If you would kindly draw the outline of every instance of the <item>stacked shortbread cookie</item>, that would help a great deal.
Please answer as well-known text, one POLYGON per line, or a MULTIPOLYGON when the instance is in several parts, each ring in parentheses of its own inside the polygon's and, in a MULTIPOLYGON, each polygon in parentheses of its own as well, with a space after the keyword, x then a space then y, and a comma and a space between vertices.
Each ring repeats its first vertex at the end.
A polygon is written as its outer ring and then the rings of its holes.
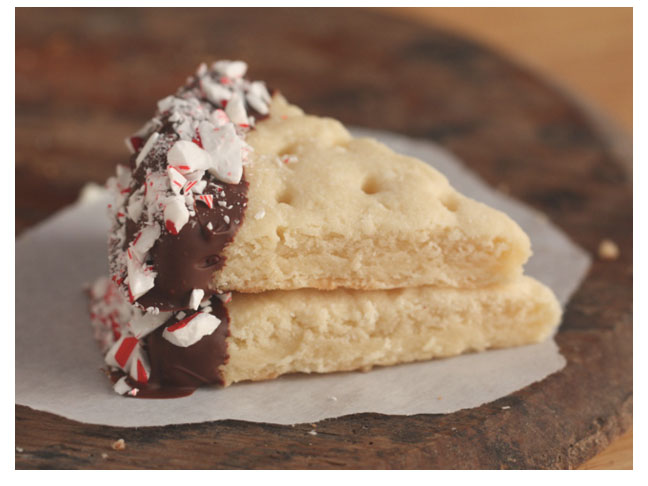
POLYGON ((560 308, 551 290, 521 272, 530 254, 529 238, 504 214, 456 193, 444 176, 423 162, 400 155, 372 139, 356 139, 336 120, 306 115, 278 94, 270 96, 263 83, 244 80, 245 63, 223 61, 200 69, 177 93, 158 102, 158 113, 128 143, 133 153, 129 168, 121 167, 109 184, 116 199, 111 206, 112 227, 109 244, 111 279, 101 279, 90 289, 92 319, 118 392, 139 396, 177 396, 206 384, 228 385, 238 381, 270 379, 286 373, 332 372, 452 356, 460 353, 539 342, 549 336, 560 320, 560 308))

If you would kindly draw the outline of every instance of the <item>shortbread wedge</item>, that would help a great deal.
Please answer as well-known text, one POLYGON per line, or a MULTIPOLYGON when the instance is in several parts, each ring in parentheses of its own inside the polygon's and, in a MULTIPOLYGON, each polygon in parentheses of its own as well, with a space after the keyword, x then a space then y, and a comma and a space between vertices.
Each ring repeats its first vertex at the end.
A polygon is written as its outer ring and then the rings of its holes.
POLYGON ((219 289, 254 292, 276 289, 317 288, 383 289, 429 285, 443 287, 474 288, 506 281, 521 275, 523 265, 530 255, 529 237, 507 215, 461 195, 451 187, 443 175, 425 163, 396 153, 374 139, 353 139, 342 124, 332 119, 306 115, 277 95, 270 104, 270 116, 248 134, 247 141, 254 150, 245 169, 246 178, 249 183, 248 206, 245 219, 232 243, 224 249, 226 265, 214 274, 212 286, 219 289))
POLYGON ((228 307, 231 335, 227 339, 229 360, 222 368, 225 384, 248 380, 265 380, 289 373, 322 373, 353 370, 454 356, 464 353, 536 343, 545 340, 560 322, 561 309, 552 292, 539 282, 529 277, 520 277, 507 284, 472 290, 438 289, 429 286, 413 288, 376 291, 337 290, 325 292, 308 289, 293 291, 277 291, 260 294, 235 295, 228 307))
POLYGON ((209 68, 203 64, 175 94, 158 101, 156 115, 126 141, 132 157, 108 182, 113 198, 108 210, 112 222, 108 245, 110 277, 99 279, 89 290, 91 320, 116 392, 142 398, 181 397, 204 385, 228 385, 242 381, 265 380, 292 373, 323 373, 354 370, 446 357, 474 351, 535 343, 547 338, 560 322, 561 308, 550 289, 523 274, 523 266, 531 254, 529 238, 508 216, 458 193, 440 173, 424 162, 398 154, 376 140, 354 137, 336 120, 308 115, 276 93, 270 95, 263 82, 245 79, 246 64, 239 61, 218 61, 209 68))
POLYGON ((160 390, 190 389, 209 384, 229 385, 236 382, 266 380, 290 373, 322 373, 346 371, 454 356, 464 353, 536 343, 546 339, 560 322, 561 309, 552 292, 545 286, 530 277, 520 277, 510 282, 480 289, 440 289, 428 286, 414 288, 370 291, 345 290, 323 291, 308 289, 247 294, 234 294, 223 301, 215 297, 202 305, 198 311, 181 311, 153 316, 143 314, 127 302, 108 279, 99 280, 91 290, 93 324, 106 352, 106 364, 129 374, 123 383, 145 396, 160 390))
POLYGON ((277 94, 270 96, 262 83, 244 80, 240 66, 229 63, 225 68, 202 69, 175 94, 159 101, 156 115, 126 143, 133 150, 129 167, 121 167, 110 183, 115 199, 111 207, 113 225, 109 242, 110 271, 130 299, 143 307, 167 310, 188 306, 192 293, 211 294, 230 290, 244 293, 309 288, 328 290, 339 288, 370 290, 421 286, 476 288, 506 282, 519 276, 531 253, 529 238, 509 216, 457 193, 443 175, 424 162, 398 154, 373 139, 354 139, 338 120, 307 115, 277 94))

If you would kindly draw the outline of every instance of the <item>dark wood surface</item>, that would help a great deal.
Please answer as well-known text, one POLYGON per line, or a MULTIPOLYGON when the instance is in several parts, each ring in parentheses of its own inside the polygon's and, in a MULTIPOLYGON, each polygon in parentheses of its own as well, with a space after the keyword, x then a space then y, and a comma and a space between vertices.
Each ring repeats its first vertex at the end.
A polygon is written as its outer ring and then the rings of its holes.
POLYGON ((363 414, 322 421, 315 426, 283 426, 230 421, 162 427, 122 428, 87 425, 16 405, 16 468, 573 468, 598 452, 632 423, 632 178, 618 140, 600 130, 601 124, 586 113, 566 94, 487 49, 443 31, 365 11, 279 9, 269 10, 140 10, 46 10, 18 9, 16 13, 16 235, 74 200, 86 181, 103 182, 126 156, 122 139, 151 116, 155 101, 173 91, 201 61, 239 57, 250 62, 252 78, 264 79, 309 112, 336 117, 348 124, 382 129, 434 140, 459 156, 488 182, 539 209, 593 255, 603 237, 613 239, 621 250, 619 260, 605 261, 595 258, 590 274, 568 306, 557 341, 569 364, 562 371, 493 403, 447 415, 390 416, 363 414), (125 451, 112 451, 111 444, 121 437, 127 442, 125 451))

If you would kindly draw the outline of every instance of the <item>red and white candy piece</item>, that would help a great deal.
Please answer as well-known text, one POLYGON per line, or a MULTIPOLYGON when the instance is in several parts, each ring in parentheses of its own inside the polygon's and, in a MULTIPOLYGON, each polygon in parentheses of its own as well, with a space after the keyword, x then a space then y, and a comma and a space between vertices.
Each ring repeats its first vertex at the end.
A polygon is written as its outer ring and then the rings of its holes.
POLYGON ((245 62, 241 61, 235 61, 224 60, 212 63, 212 69, 216 71, 220 74, 225 76, 229 78, 240 78, 244 76, 247 71, 248 66, 245 62))
POLYGON ((225 112, 225 111, 218 109, 213 111, 210 116, 210 120, 215 127, 220 127, 231 123, 231 121, 225 112))
POLYGON ((172 234, 178 234, 184 226, 189 221, 189 212, 186 206, 184 197, 180 195, 167 197, 165 201, 164 215, 165 225, 166 229, 172 234))
POLYGON ((195 198, 196 200, 201 202, 205 204, 209 209, 213 208, 213 196, 208 194, 209 195, 196 195, 195 198))
POLYGON ((195 215, 195 201, 193 193, 191 191, 187 191, 186 193, 185 191, 184 197, 185 203, 190 217, 195 215))
POLYGON ((144 261, 147 253, 152 247, 161 234, 161 228, 156 224, 149 224, 143 228, 136 236, 131 245, 139 257, 140 261, 144 261))
POLYGON ((148 154, 152 148, 155 144, 159 137, 159 133, 153 132, 147 140, 140 152, 136 158, 135 162, 136 168, 141 163, 148 154))
POLYGON ((180 194, 180 192, 187 182, 187 179, 175 167, 170 165, 167 169, 167 173, 169 178, 169 182, 172 190, 175 194, 180 194))
POLYGON ((250 83, 248 92, 261 100, 266 104, 271 102, 271 96, 268 91, 264 82, 260 81, 254 81, 250 83))
POLYGON ((189 304, 189 308, 196 310, 198 309, 203 298, 205 293, 204 290, 200 289, 193 289, 191 294, 190 297, 189 304))
POLYGON ((133 302, 153 288, 156 275, 156 273, 144 266, 141 262, 136 259, 136 255, 131 251, 127 256, 128 287, 130 293, 130 297, 133 302))
POLYGON ((246 99, 250 106, 262 115, 267 115, 269 112, 269 105, 271 98, 263 82, 256 81, 251 83, 248 91, 246 94, 246 99))
POLYGON ((131 171, 128 167, 121 165, 117 165, 116 170, 116 178, 111 180, 110 183, 114 182, 116 186, 114 189, 119 193, 123 194, 129 187, 132 179, 131 176, 131 171))
POLYGON ((230 120, 234 123, 240 125, 248 125, 249 122, 244 102, 242 95, 237 92, 235 92, 230 99, 227 104, 225 111, 230 120))
POLYGON ((136 382, 144 384, 149 381, 151 371, 148 357, 141 347, 142 346, 137 346, 134 350, 132 355, 129 374, 136 382))
POLYGON ((157 102, 157 106, 160 113, 163 113, 169 111, 176 105, 175 96, 171 95, 168 96, 162 99, 157 102))
POLYGON ((150 209, 155 207, 155 204, 160 196, 166 193, 169 187, 169 180, 166 174, 158 172, 152 172, 147 174, 146 178, 145 195, 145 199, 150 211, 150 209))
POLYGON ((229 100, 233 94, 229 89, 222 85, 213 81, 210 77, 205 77, 201 79, 201 87, 205 94, 208 100, 215 104, 219 105, 224 100, 229 100))
POLYGON ((232 300, 232 293, 230 292, 226 292, 228 293, 217 294, 218 298, 225 304, 230 303, 232 300))
POLYGON ((191 121, 189 119, 183 118, 175 127, 175 132, 179 135, 180 139, 186 141, 190 141, 194 138, 194 134, 195 130, 193 129, 191 121))
POLYGON ((93 282, 90 287, 89 291, 91 299, 96 300, 105 298, 108 294, 108 290, 111 284, 111 280, 106 277, 100 277, 93 282))
POLYGON ((139 339, 144 337, 167 321, 171 316, 172 312, 160 312, 156 314, 148 312, 144 313, 140 311, 134 306, 132 306, 133 314, 127 325, 128 329, 132 335, 139 339))
POLYGON ((298 162, 299 160, 297 156, 298 155, 290 154, 286 154, 281 159, 284 164, 293 164, 298 162))
POLYGON ((127 213, 129 218, 135 223, 139 222, 143 209, 144 205, 144 201, 143 190, 140 190, 139 193, 133 194, 130 198, 127 208, 127 213))
POLYGON ((194 185, 190 188, 193 193, 198 194, 202 194, 205 188, 206 188, 207 182, 206 180, 199 180, 201 181, 196 181, 194 185))
POLYGON ((113 390, 120 395, 128 394, 134 396, 136 396, 139 390, 130 386, 127 382, 127 376, 123 376, 117 380, 113 386, 113 390))
POLYGON ((210 165, 211 161, 208 153, 193 142, 185 140, 181 140, 175 143, 167 155, 167 163, 183 174, 197 170, 206 170, 210 165))
POLYGON ((217 329, 220 324, 220 320, 212 314, 201 312, 197 312, 168 327, 164 330, 162 336, 167 340, 173 344, 180 347, 188 347, 196 343, 203 337, 211 334, 217 329))
POLYGON ((239 137, 233 125, 230 124, 217 128, 209 122, 201 122, 200 129, 204 147, 211 157, 211 163, 208 171, 221 181, 228 183, 237 184, 241 181, 243 170, 243 148, 246 146, 244 141, 239 137))
POLYGON ((251 107, 262 115, 265 115, 269 113, 269 108, 267 104, 258 96, 252 93, 248 93, 246 96, 247 101, 251 107))
POLYGON ((128 371, 132 360, 134 350, 140 345, 138 339, 132 336, 121 336, 108 351, 105 357, 106 364, 112 367, 119 368, 124 371, 128 371))

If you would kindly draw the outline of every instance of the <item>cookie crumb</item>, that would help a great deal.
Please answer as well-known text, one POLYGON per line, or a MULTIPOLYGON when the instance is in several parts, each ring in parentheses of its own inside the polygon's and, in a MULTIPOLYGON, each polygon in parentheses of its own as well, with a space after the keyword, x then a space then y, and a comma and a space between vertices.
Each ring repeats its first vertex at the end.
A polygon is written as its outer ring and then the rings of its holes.
POLYGON ((507 410, 511 408, 510 406, 502 406, 501 409, 503 410, 507 410))
POLYGON ((102 453, 101 456, 102 459, 108 459, 108 457, 109 457, 107 453, 102 453))
POLYGON ((317 431, 313 430, 312 430, 307 433, 313 436, 316 436, 317 435, 317 431))
POLYGON ((126 446, 124 439, 122 439, 120 438, 112 444, 112 449, 115 450, 122 451, 120 450, 125 450, 126 446))
POLYGON ((605 239, 600 242, 598 249, 598 254, 599 258, 606 260, 614 260, 618 259, 620 252, 618 247, 616 243, 609 239, 605 239))
POLYGON ((16 448, 16 452, 20 453, 24 452, 24 449, 20 447, 17 446, 16 448))

